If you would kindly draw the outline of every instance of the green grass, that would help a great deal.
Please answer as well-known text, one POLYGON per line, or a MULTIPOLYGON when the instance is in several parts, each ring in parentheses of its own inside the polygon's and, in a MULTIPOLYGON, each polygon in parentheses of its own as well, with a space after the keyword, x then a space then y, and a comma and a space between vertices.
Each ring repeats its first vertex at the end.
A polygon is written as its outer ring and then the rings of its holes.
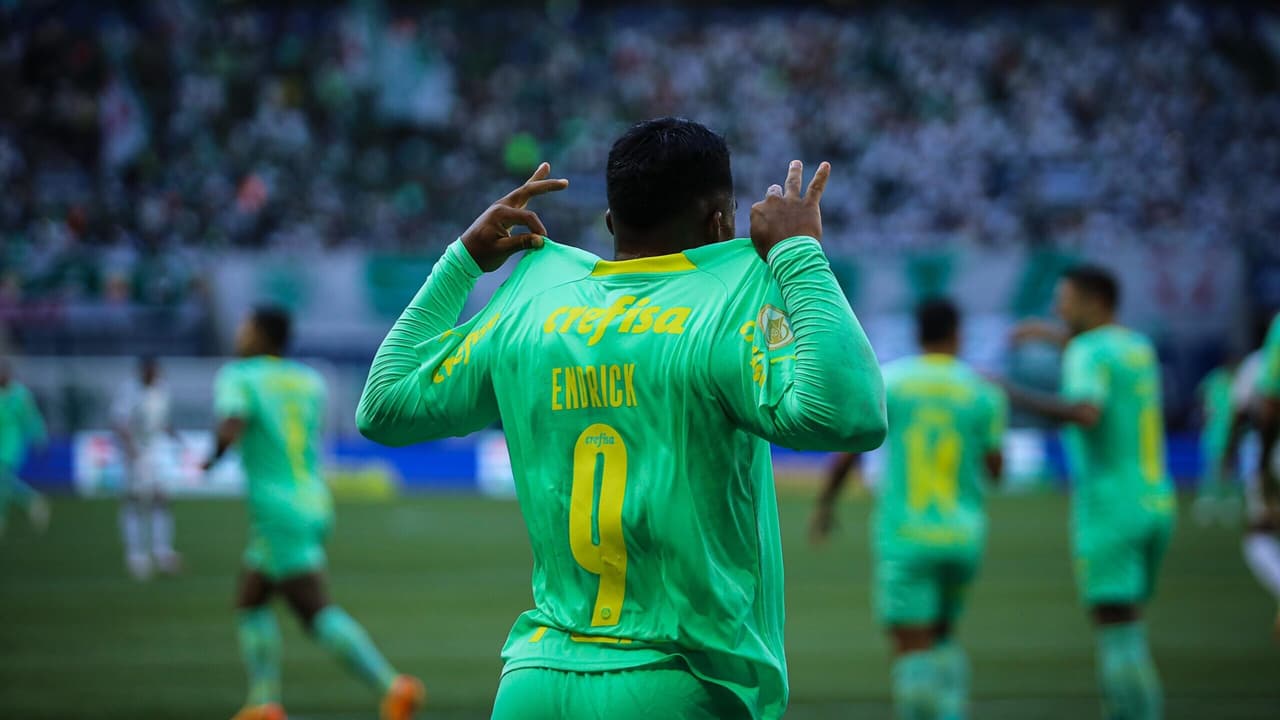
MULTIPOLYGON (((232 502, 186 502, 177 507, 179 544, 189 568, 182 578, 137 584, 122 570, 114 504, 100 501, 57 501, 49 535, 35 538, 16 517, 0 547, 0 718, 106 718, 159 720, 231 717, 244 692, 230 609, 233 581, 245 532, 244 511, 232 502)), ((434 718, 486 718, 500 667, 498 653, 510 623, 530 603, 528 543, 515 504, 464 497, 417 497, 392 504, 342 504, 330 554, 334 593, 402 670, 423 676, 432 692, 434 718)), ((1056 495, 994 499, 989 553, 959 637, 972 652, 976 718, 1097 718, 1091 633, 1073 595, 1066 544, 1066 501, 1056 495)), ((1160 594, 1149 612, 1154 649, 1167 689, 1169 718, 1280 718, 1280 650, 1266 633, 1275 607, 1243 568, 1236 530, 1199 528, 1184 521, 1168 558, 1160 594)), ((832 545, 815 551, 803 542, 808 501, 799 497, 782 503, 788 575, 788 638, 793 694, 792 718, 889 718, 887 647, 869 611, 866 503, 849 503, 843 510, 844 531, 832 545)), ((291 718, 373 718, 374 699, 286 620, 284 683, 291 718)))

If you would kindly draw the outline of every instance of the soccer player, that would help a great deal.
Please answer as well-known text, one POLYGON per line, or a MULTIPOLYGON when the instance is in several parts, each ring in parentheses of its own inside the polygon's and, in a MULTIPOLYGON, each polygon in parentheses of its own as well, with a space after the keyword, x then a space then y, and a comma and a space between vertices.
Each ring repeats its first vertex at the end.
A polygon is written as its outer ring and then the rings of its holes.
MULTIPOLYGON (((1273 319, 1261 351, 1246 361, 1236 382, 1237 411, 1237 427, 1232 436, 1233 449, 1248 422, 1252 421, 1257 428, 1261 446, 1257 466, 1247 477, 1248 523, 1242 546, 1246 562, 1260 583, 1280 602, 1280 540, 1276 537, 1280 528, 1280 486, 1276 481, 1276 447, 1280 426, 1280 312, 1273 319)), ((1280 608, 1274 622, 1275 637, 1280 638, 1280 608)))
POLYGON ((882 382, 874 354, 822 252, 819 202, 831 168, 823 162, 804 193, 800 161, 751 208, 751 238, 734 239, 734 196, 728 147, 720 136, 692 121, 668 118, 636 124, 614 143, 608 156, 606 222, 615 239, 614 261, 552 242, 528 201, 568 186, 541 164, 529 181, 487 209, 447 250, 377 352, 356 418, 362 433, 383 444, 402 445, 475 431, 500 418, 507 433, 517 492, 533 551, 533 608, 518 618, 503 650, 505 664, 493 712, 494 719, 778 718, 786 707, 788 687, 784 654, 782 556, 768 442, 813 449, 864 451, 878 446, 886 433, 882 382), (483 310, 457 328, 459 314, 478 277, 520 250, 529 250, 483 310))
MULTIPOLYGON (((937 299, 923 303, 916 311, 918 341, 924 354, 893 362, 884 367, 889 432, 885 445, 886 458, 872 523, 876 583, 875 600, 878 616, 888 631, 894 648, 893 692, 899 718, 958 720, 967 716, 969 667, 964 651, 951 637, 962 609, 965 593, 977 572, 985 545, 986 523, 984 508, 985 480, 998 480, 1003 468, 1002 442, 1007 420, 1007 402, 1003 392, 958 359, 960 314, 951 300, 937 299)), ((833 526, 835 502, 855 456, 838 455, 812 517, 812 538, 824 541, 833 526)))
POLYGON ((11 367, 7 360, 0 359, 0 538, 4 534, 9 504, 20 505, 27 513, 32 526, 41 532, 47 527, 50 513, 48 504, 40 494, 19 479, 18 475, 29 448, 33 445, 43 445, 47 436, 44 421, 29 390, 13 379, 11 367))
POLYGON ((239 641, 249 680, 248 703, 234 720, 278 720, 285 717, 280 702, 281 636, 269 603, 274 595, 282 595, 308 632, 368 685, 382 694, 382 720, 406 720, 422 704, 426 695, 419 680, 397 673, 379 652, 360 625, 329 598, 324 571, 326 560, 324 544, 333 520, 332 499, 320 472, 321 432, 326 392, 322 376, 304 364, 283 358, 290 334, 290 317, 279 309, 261 308, 252 313, 237 333, 237 352, 242 358, 221 369, 215 381, 216 448, 206 467, 212 466, 232 446, 238 444, 246 479, 251 532, 237 594, 239 641))
POLYGON ((135 579, 146 580, 154 568, 167 575, 178 571, 181 559, 173 548, 174 525, 168 502, 164 475, 173 465, 168 439, 177 437, 170 421, 171 400, 169 390, 161 380, 159 363, 152 356, 139 360, 137 383, 126 385, 114 401, 112 411, 114 430, 127 461, 125 497, 119 514, 127 568, 135 579))
POLYGON ((1230 478, 1225 458, 1230 445, 1235 412, 1232 397, 1232 388, 1238 363, 1232 362, 1212 370, 1201 382, 1197 389, 1203 425, 1200 438, 1202 468, 1197 497, 1194 504, 1195 517, 1200 524, 1209 525, 1216 520, 1233 521, 1239 510, 1231 507, 1230 478))
POLYGON ((1061 396, 1008 387, 1012 402, 1045 417, 1067 424, 1066 439, 1074 488, 1073 499, 1072 545, 1080 592, 1096 626, 1098 642, 1097 666, 1107 717, 1117 720, 1145 720, 1161 717, 1163 700, 1157 671, 1149 650, 1140 610, 1153 594, 1160 565, 1175 523, 1175 497, 1165 468, 1160 373, 1154 348, 1147 338, 1114 322, 1119 300, 1119 284, 1107 269, 1081 265, 1065 273, 1056 289, 1057 312, 1071 335, 1064 354, 1061 396))

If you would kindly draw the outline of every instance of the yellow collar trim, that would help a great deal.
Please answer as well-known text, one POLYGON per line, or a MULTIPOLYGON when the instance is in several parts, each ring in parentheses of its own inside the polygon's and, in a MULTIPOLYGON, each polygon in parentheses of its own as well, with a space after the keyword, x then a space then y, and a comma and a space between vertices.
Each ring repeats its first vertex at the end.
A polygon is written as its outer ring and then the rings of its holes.
POLYGON ((596 263, 592 271, 591 276, 604 276, 635 273, 659 273, 694 271, 696 267, 683 252, 672 254, 618 261, 601 260, 596 263))
POLYGON ((945 364, 955 362, 956 356, 945 353, 923 353, 920 357, 923 362, 934 364, 945 364))

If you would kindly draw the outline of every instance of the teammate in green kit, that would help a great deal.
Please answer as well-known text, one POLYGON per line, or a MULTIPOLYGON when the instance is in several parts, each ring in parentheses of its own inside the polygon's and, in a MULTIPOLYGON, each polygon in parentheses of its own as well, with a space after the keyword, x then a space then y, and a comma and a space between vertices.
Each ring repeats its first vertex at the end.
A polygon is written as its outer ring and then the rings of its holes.
POLYGON ((1261 369, 1256 390, 1261 398, 1260 420, 1263 448, 1258 471, 1264 480, 1264 494, 1273 510, 1280 509, 1280 486, 1278 486, 1273 459, 1277 449, 1277 440, 1280 436, 1280 313, 1276 313, 1266 336, 1262 350, 1261 369))
MULTIPOLYGON (((1243 544, 1246 562, 1260 583, 1280 602, 1280 537, 1280 482, 1277 478, 1277 438, 1280 434, 1280 312, 1273 319, 1257 361, 1257 375, 1252 388, 1241 388, 1241 395, 1252 395, 1242 403, 1241 417, 1252 414, 1253 418, 1240 417, 1256 424, 1261 443, 1261 451, 1257 468, 1248 478, 1249 522, 1243 544)), ((1276 637, 1280 640, 1280 611, 1278 611, 1273 626, 1276 637)))
POLYGON ((614 143, 608 158, 606 221, 616 240, 612 262, 546 239, 543 224, 525 205, 536 196, 567 187, 543 164, 528 182, 486 210, 446 252, 376 354, 356 419, 364 435, 393 446, 472 432, 500 419, 507 433, 518 497, 533 549, 533 608, 517 619, 503 651, 505 665, 493 712, 496 719, 777 718, 785 711, 788 689, 783 643, 783 588, 780 540, 768 442, 811 449, 862 451, 877 447, 885 435, 883 387, 876 359, 817 242, 822 230, 818 203, 830 170, 822 163, 804 193, 799 161, 751 210, 751 238, 734 239, 734 197, 728 150, 722 138, 695 122, 667 118, 636 124, 614 143), (521 250, 529 250, 483 310, 455 329, 459 314, 478 277, 521 250))
POLYGON ((1074 486, 1072 544, 1079 589, 1097 627, 1099 678, 1107 717, 1116 720, 1161 718, 1164 699, 1139 612, 1153 594, 1162 559, 1175 523, 1175 497, 1165 468, 1160 373, 1154 349, 1148 338, 1114 323, 1120 289, 1114 277, 1101 267, 1081 266, 1067 272, 1057 286, 1057 311, 1071 334, 1064 353, 1061 397, 1009 387, 1012 403, 1067 425, 1065 436, 1074 486))
POLYGON ((13 379, 11 368, 7 360, 0 359, 0 537, 3 537, 10 503, 21 506, 27 513, 33 527, 42 531, 49 522, 49 506, 40 494, 19 479, 18 475, 29 448, 33 445, 42 445, 46 440, 46 428, 42 417, 29 390, 13 379))
POLYGON ((1195 517, 1200 524, 1207 525, 1219 520, 1234 522, 1240 510, 1232 501, 1231 480, 1225 458, 1231 445, 1231 436, 1236 414, 1232 397, 1232 387, 1238 363, 1233 362, 1214 369, 1201 382, 1197 389, 1203 424, 1200 439, 1202 467, 1198 493, 1194 506, 1195 517))
MULTIPOLYGON (((980 564, 986 533, 984 501, 986 479, 998 480, 1003 467, 1002 444, 1008 407, 1003 393, 956 357, 960 346, 958 309, 949 301, 941 299, 924 302, 916 311, 918 339, 924 354, 890 363, 884 367, 889 428, 872 529, 876 581, 875 605, 894 645, 893 694, 900 718, 957 720, 967 716, 969 670, 966 655, 951 636, 967 590, 980 564)), ((816 542, 824 541, 833 527, 835 502, 855 457, 846 453, 837 457, 815 510, 810 533, 816 542)))
POLYGON ((333 521, 332 500, 320 472, 321 430, 326 392, 322 377, 306 365, 281 357, 288 344, 290 320, 285 312, 264 307, 254 312, 242 326, 236 341, 240 359, 223 367, 215 380, 216 448, 206 467, 212 466, 232 446, 238 444, 247 484, 250 534, 237 593, 239 639, 250 685, 247 704, 234 720, 282 720, 280 683, 281 638, 270 604, 273 595, 282 595, 308 632, 322 645, 383 696, 381 711, 382 720, 408 720, 426 697, 419 680, 396 673, 357 622, 329 600, 324 571, 326 560, 324 543, 333 521))

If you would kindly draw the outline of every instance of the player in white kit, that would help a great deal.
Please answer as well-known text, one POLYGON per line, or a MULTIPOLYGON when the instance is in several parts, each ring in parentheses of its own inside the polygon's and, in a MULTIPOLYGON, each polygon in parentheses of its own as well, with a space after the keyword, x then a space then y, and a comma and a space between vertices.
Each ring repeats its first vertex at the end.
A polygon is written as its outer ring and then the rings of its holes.
POLYGON ((180 568, 180 558, 173 548, 174 525, 168 502, 167 477, 174 467, 174 441, 176 437, 170 421, 171 399, 168 388, 161 382, 158 362, 153 358, 143 358, 139 363, 139 380, 126 386, 115 400, 112 410, 114 429, 126 459, 126 484, 120 519, 127 569, 138 580, 148 579, 153 571, 173 574, 180 568))

